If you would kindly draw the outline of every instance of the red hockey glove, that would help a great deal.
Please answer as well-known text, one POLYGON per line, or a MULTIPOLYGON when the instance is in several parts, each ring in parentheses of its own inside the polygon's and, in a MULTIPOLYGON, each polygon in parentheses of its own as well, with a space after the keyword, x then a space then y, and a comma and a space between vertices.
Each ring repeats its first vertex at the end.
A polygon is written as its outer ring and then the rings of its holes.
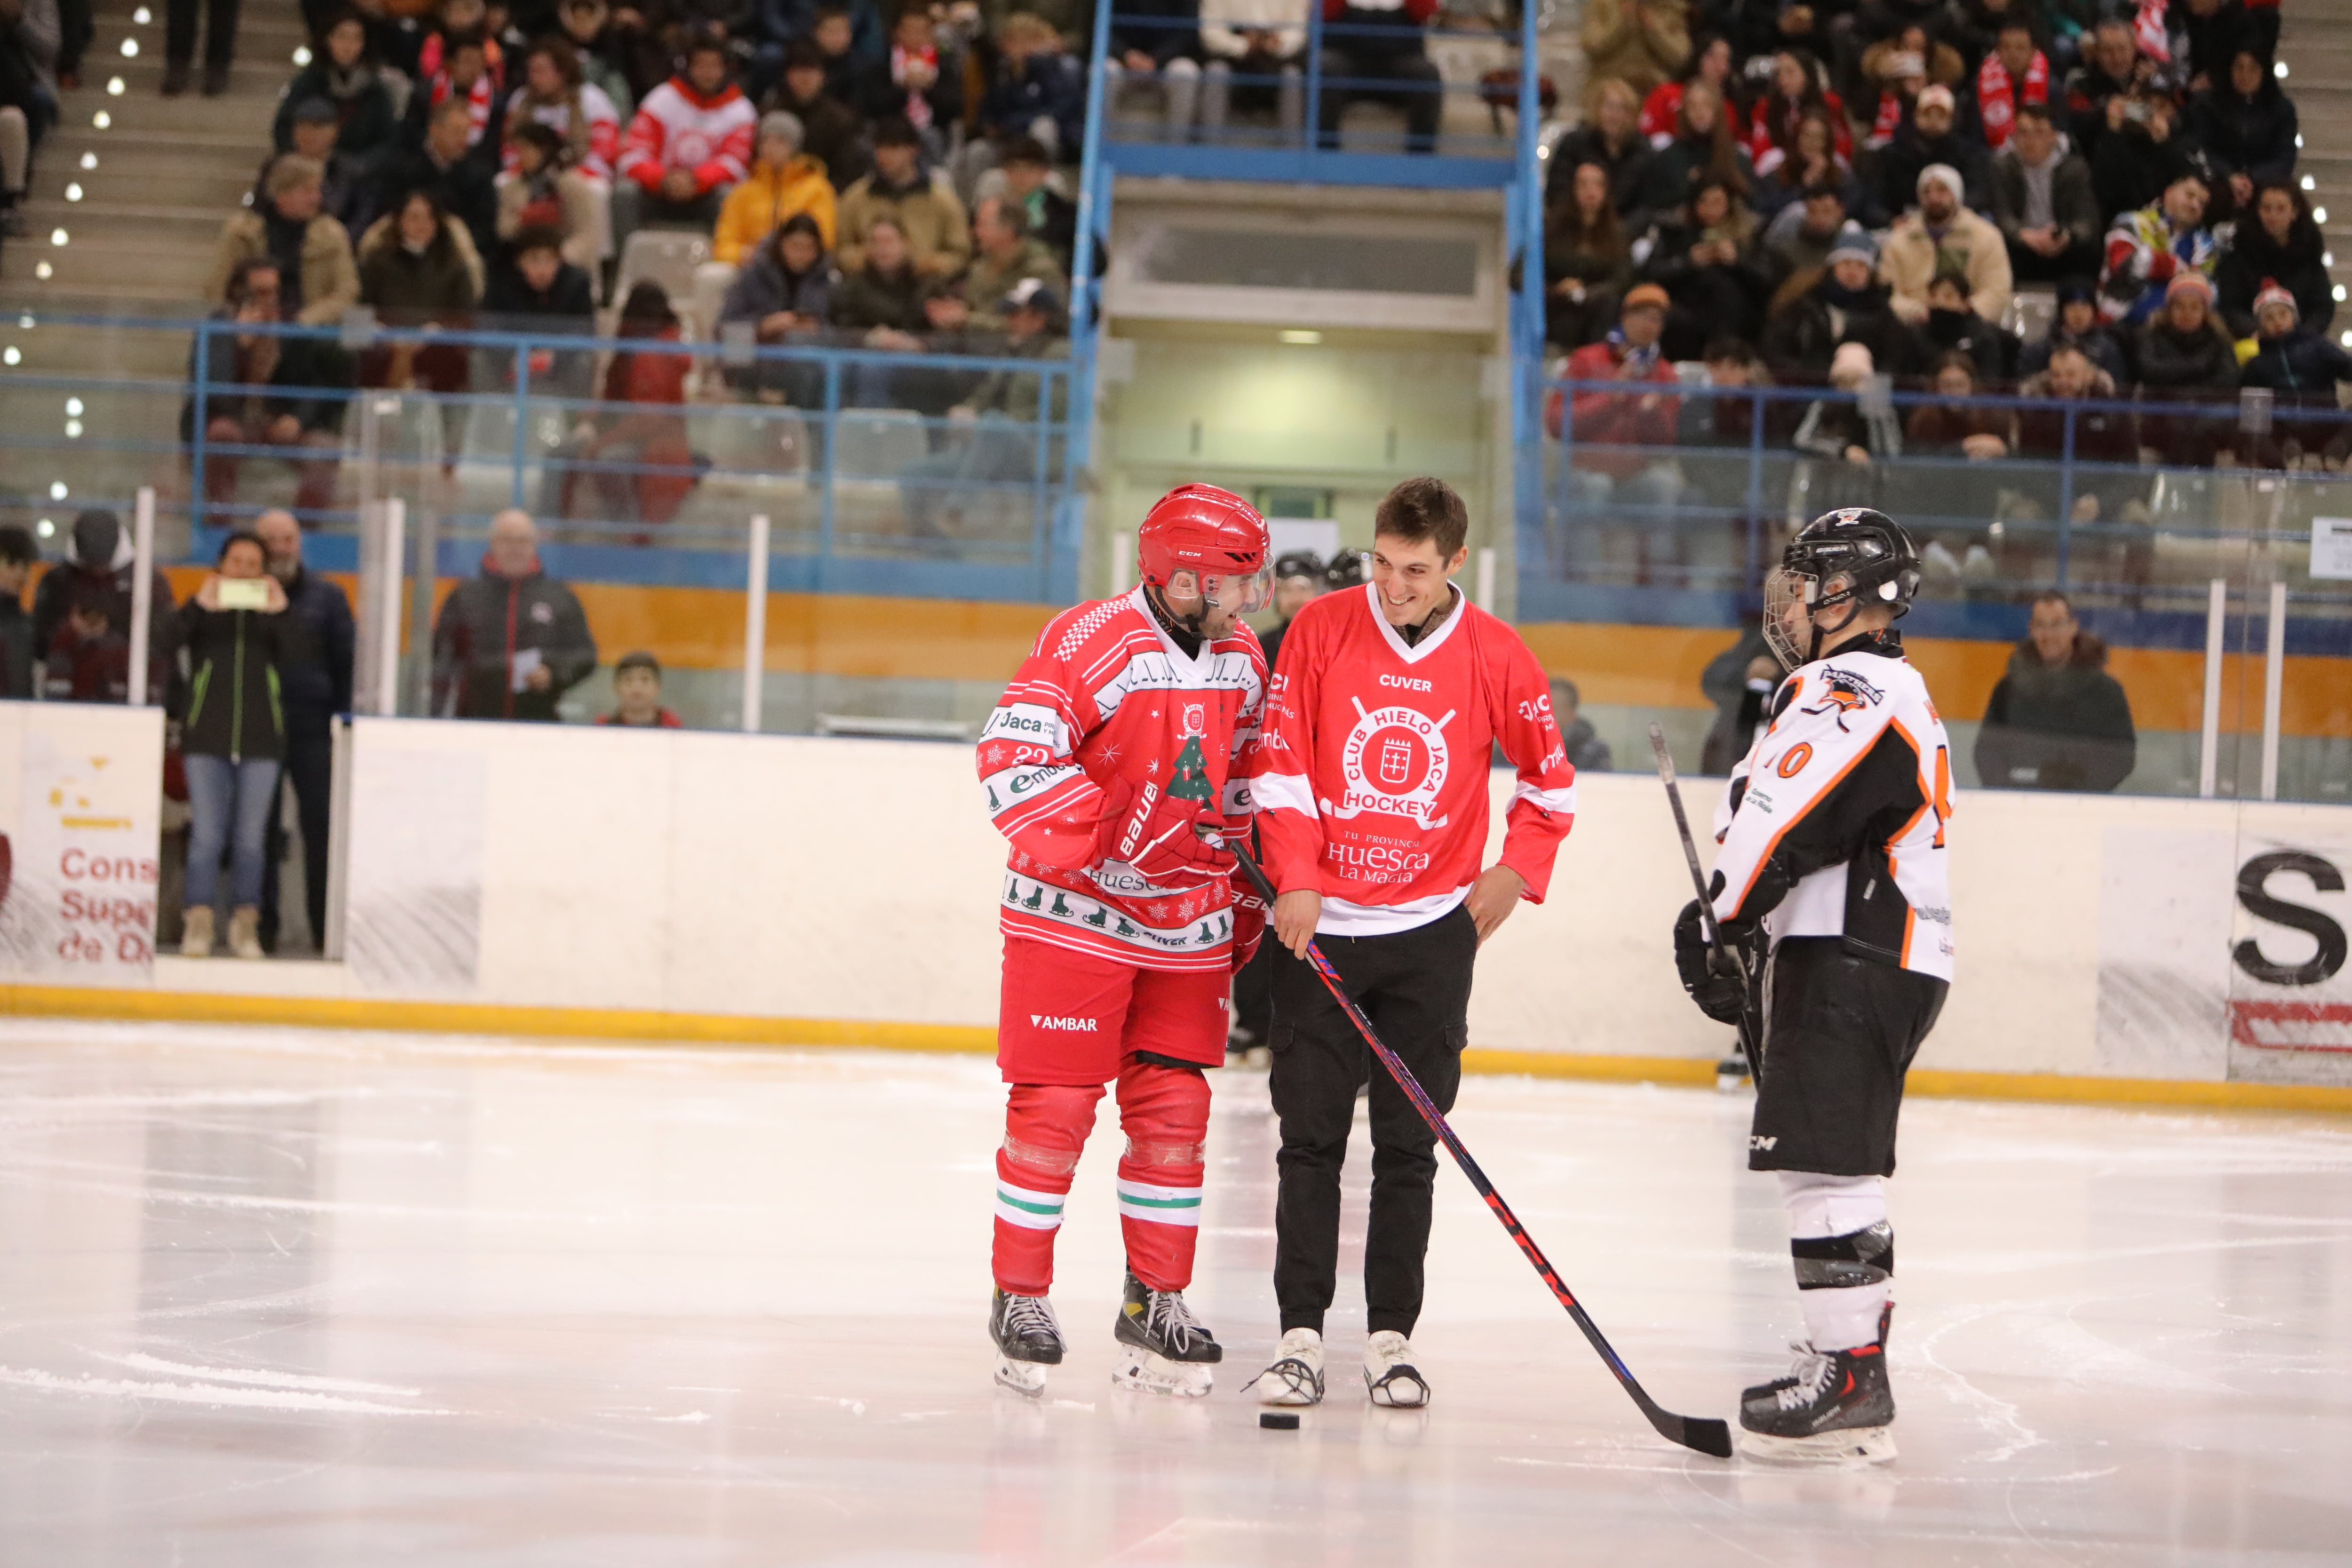
POLYGON ((1107 786, 1105 813, 1097 826, 1095 847, 1097 860, 1125 862, 1157 884, 1205 879, 1229 871, 1235 862, 1221 842, 1204 842, 1196 830, 1204 822, 1222 826, 1223 816, 1193 801, 1170 796, 1150 782, 1139 786, 1122 778, 1107 786))
POLYGON ((1260 943, 1267 923, 1268 908, 1253 889, 1238 885, 1234 888, 1234 903, 1232 909, 1232 970, 1237 973, 1251 961, 1260 943))

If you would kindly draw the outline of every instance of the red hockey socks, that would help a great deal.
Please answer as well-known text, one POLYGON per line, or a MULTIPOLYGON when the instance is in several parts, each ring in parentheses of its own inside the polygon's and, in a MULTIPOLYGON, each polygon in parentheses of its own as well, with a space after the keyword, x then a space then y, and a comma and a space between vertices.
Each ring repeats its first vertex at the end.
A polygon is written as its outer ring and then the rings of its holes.
POLYGON ((1052 1279, 1054 1242, 1076 1167, 1104 1090, 1100 1086, 1015 1085, 1009 1091, 1004 1138, 997 1157, 997 1184, 992 1263, 996 1286, 1008 1294, 1046 1295, 1052 1279))
POLYGON ((1118 1099, 1128 1146, 1118 1168, 1118 1206, 1130 1269, 1145 1285, 1159 1290, 1180 1290, 1189 1285, 1194 1262, 1204 1173, 1204 1144, 1211 1095, 1202 1072, 1130 1059, 1119 1074, 1118 1099))

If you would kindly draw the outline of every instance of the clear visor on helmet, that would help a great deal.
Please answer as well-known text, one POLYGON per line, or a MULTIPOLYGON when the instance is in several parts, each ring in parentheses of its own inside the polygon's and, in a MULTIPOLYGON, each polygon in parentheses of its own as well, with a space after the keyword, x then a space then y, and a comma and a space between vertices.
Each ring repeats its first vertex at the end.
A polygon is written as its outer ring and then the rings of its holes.
POLYGON ((1811 606, 1819 595, 1819 578, 1778 567, 1769 574, 1764 584, 1762 630, 1768 644, 1786 669, 1793 670, 1809 660, 1812 640, 1811 606))
POLYGON ((1170 574, 1167 591, 1172 601, 1198 598, 1205 607, 1217 609, 1237 618, 1256 613, 1270 602, 1273 581, 1271 568, 1263 567, 1249 574, 1206 574, 1181 568, 1170 574))

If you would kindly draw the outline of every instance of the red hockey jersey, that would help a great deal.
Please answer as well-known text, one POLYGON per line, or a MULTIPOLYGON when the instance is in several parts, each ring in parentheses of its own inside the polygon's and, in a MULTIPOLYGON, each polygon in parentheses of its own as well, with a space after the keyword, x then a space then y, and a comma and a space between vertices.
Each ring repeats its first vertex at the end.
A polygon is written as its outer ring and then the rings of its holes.
POLYGON ((1480 870, 1488 825, 1488 759, 1497 741, 1519 773, 1500 862, 1525 878, 1528 900, 1542 901, 1559 843, 1572 825, 1575 776, 1551 711, 1548 677, 1519 636, 1454 590, 1454 607, 1433 631, 1411 646, 1385 621, 1371 584, 1310 602, 1288 626, 1268 700, 1261 763, 1253 787, 1265 859, 1278 891, 1316 889, 1324 898, 1319 931, 1355 937, 1411 929, 1439 918, 1464 900, 1480 870))
POLYGON ((1230 879, 1160 888, 1126 863, 1095 859, 1096 835, 1109 782, 1153 783, 1175 798, 1198 800, 1238 822, 1249 816, 1265 680, 1264 657, 1246 626, 1188 658, 1162 630, 1138 588, 1122 597, 1076 606, 1051 621, 995 708, 978 742, 978 771, 992 818, 1013 845, 1002 898, 1003 932, 1157 970, 1198 971, 1230 965, 1234 884, 1230 879))

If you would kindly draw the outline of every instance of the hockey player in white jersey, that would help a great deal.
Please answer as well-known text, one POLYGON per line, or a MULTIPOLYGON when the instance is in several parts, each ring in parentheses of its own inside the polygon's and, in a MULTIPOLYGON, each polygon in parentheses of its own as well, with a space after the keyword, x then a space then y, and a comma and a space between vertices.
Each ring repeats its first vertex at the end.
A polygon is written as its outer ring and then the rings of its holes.
POLYGON ((1707 1016, 1727 1024, 1759 1007, 1761 1045, 1749 1168, 1776 1173, 1790 1214, 1792 1258, 1808 1334, 1789 1376, 1746 1391, 1740 1413, 1743 1447, 1764 1458, 1891 1459, 1894 1405, 1885 1357, 1895 1257, 1884 1184, 1892 1172, 1904 1075, 1942 1007, 1954 966, 1947 847, 1950 768, 1948 736, 1919 674, 1908 664, 1892 624, 1906 613, 1919 577, 1917 553, 1904 529, 1877 510, 1846 508, 1818 518, 1791 542, 1767 588, 1764 633, 1789 670, 1717 812, 1713 908, 1727 943, 1761 980, 1760 999, 1705 938, 1697 902, 1686 906, 1675 931, 1677 967, 1686 989, 1707 1016))

